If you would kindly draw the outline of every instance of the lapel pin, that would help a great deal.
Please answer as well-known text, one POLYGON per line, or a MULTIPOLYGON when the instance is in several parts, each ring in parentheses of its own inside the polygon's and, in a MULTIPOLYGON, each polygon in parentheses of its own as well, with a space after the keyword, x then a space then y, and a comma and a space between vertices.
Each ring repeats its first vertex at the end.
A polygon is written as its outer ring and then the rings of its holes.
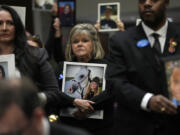
POLYGON ((149 40, 145 39, 141 39, 143 40, 139 40, 136 45, 137 45, 137 47, 141 48, 145 47, 149 45, 149 40))
POLYGON ((175 53, 177 45, 178 45, 176 41, 175 42, 174 38, 170 38, 169 45, 169 50, 168 48, 169 53, 173 54, 174 53, 175 53))

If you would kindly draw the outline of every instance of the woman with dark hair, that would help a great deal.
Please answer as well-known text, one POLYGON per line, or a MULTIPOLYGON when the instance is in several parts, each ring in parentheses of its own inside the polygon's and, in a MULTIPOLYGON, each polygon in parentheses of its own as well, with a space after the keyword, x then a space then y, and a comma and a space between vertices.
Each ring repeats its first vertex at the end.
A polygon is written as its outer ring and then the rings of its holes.
POLYGON ((24 27, 19 16, 18 15, 15 10, 7 6, 3 5, 1 6, 0 7, 0 55, 10 54, 14 54, 15 55, 16 77, 20 77, 25 76, 29 77, 35 83, 39 89, 41 99, 47 103, 51 103, 55 101, 57 97, 58 87, 57 82, 52 69, 50 65, 47 60, 48 56, 44 48, 39 49, 28 45, 27 44, 27 40, 24 27))
POLYGON ((0 65, 0 79, 6 78, 5 77, 5 72, 3 66, 0 65))
POLYGON ((53 70, 51 66, 48 61, 47 62, 48 57, 47 53, 44 48, 38 48, 31 46, 27 44, 27 40, 24 28, 19 16, 18 15, 15 10, 7 6, 0 6, 0 55, 7 54, 15 54, 16 72, 17 77, 26 76, 30 78, 37 86, 39 89, 39 95, 41 99, 42 103, 46 104, 46 106, 49 112, 49 107, 53 108, 53 105, 57 103, 57 102, 62 104, 60 105, 77 105, 82 108, 88 106, 87 104, 86 106, 87 101, 78 100, 78 102, 73 102, 77 100, 75 100, 58 91, 58 86, 56 78, 53 70))

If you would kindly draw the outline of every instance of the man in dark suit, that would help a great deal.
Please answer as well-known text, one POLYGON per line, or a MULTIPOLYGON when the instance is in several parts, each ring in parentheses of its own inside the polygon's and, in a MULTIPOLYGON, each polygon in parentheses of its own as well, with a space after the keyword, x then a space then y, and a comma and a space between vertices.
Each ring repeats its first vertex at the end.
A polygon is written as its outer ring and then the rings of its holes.
POLYGON ((88 135, 88 133, 78 129, 62 125, 50 124, 46 118, 45 118, 43 110, 40 105, 40 101, 37 93, 37 89, 29 80, 25 79, 12 79, 10 80, 1 80, 0 83, 0 135, 53 135, 88 135))
POLYGON ((119 32, 110 39, 110 52, 108 60, 110 62, 108 70, 108 76, 113 80, 114 84, 112 89, 117 98, 117 104, 115 118, 115 132, 124 135, 169 135, 180 134, 176 127, 175 123, 179 120, 178 117, 177 108, 168 98, 168 93, 167 89, 166 80, 163 63, 162 59, 171 56, 175 56, 180 54, 180 30, 172 24, 167 21, 166 14, 166 10, 169 5, 169 0, 139 0, 138 4, 140 16, 142 20, 141 24, 139 26, 131 28, 125 32, 119 32), (177 44, 174 47, 173 44, 177 44))

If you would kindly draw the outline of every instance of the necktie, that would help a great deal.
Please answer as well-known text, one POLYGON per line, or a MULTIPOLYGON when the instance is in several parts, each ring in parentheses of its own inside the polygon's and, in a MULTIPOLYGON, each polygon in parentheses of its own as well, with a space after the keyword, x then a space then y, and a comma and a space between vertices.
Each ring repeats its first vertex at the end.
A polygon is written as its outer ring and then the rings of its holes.
POLYGON ((154 41, 153 48, 159 53, 161 53, 161 48, 159 40, 159 37, 160 35, 156 33, 153 33, 152 36, 154 37, 154 41))

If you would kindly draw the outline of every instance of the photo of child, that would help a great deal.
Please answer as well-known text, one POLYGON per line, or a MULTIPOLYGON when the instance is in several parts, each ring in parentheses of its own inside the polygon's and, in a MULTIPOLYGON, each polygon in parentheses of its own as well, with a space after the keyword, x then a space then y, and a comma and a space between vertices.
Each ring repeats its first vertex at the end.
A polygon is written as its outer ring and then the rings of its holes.
POLYGON ((171 61, 167 62, 165 66, 166 68, 167 83, 168 83, 169 96, 173 103, 178 106, 180 102, 180 60, 176 60, 178 61, 171 61))

